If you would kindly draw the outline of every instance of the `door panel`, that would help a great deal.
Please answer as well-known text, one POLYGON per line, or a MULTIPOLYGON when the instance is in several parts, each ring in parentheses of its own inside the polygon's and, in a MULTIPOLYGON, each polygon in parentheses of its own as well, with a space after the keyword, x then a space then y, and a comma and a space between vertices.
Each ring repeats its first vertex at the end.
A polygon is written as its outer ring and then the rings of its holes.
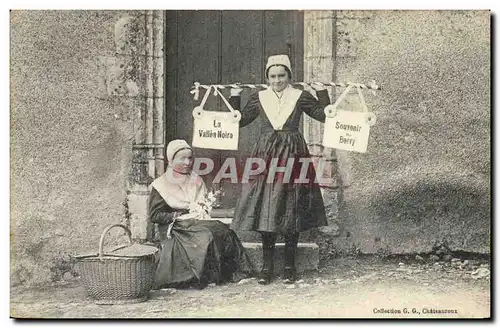
MULTIPOLYGON (((176 68, 175 78, 177 82, 176 86, 175 121, 166 125, 176 125, 176 133, 175 138, 182 138, 191 144, 193 131, 193 122, 192 111, 194 107, 198 105, 204 95, 204 91, 200 92, 200 100, 194 102, 193 95, 188 91, 195 81, 211 84, 219 83, 220 77, 218 66, 219 60, 218 56, 220 40, 220 33, 216 33, 220 28, 220 11, 179 11, 175 13, 177 17, 177 58, 173 64, 176 68)), ((214 150, 196 148, 195 152, 197 157, 208 157, 219 163, 219 151, 214 150)), ((216 97, 210 95, 205 106, 206 110, 219 108, 219 103, 216 97)), ((207 178, 208 182, 212 181, 216 172, 213 171, 207 178)), ((172 12, 166 12, 168 16, 172 12)))
MULTIPOLYGON (((200 99, 196 102, 188 91, 195 81, 206 84, 224 84, 236 82, 249 83, 265 83, 264 69, 268 56, 278 54, 288 54, 291 60, 294 80, 302 80, 303 44, 303 17, 301 12, 295 11, 167 11, 166 43, 166 89, 166 128, 167 144, 171 139, 182 138, 191 143, 193 130, 192 108, 199 105, 205 91, 200 92, 200 99)), ((239 151, 224 151, 201 149, 195 149, 196 156, 210 157, 215 163, 214 171, 206 177, 207 186, 211 187, 211 182, 226 159, 234 157, 241 176, 244 164, 259 136, 261 122, 260 118, 240 130, 239 151)), ((234 207, 241 188, 240 184, 233 184, 228 181, 222 181, 220 185, 225 193, 221 200, 224 207, 229 208, 234 207)), ((206 109, 227 111, 224 104, 217 98, 211 95, 205 107, 206 109)), ((242 94, 242 104, 245 104, 252 91, 244 90, 242 94)), ((229 98, 229 89, 221 91, 225 97, 229 98)))
MULTIPOLYGON (((262 63, 263 39, 263 11, 223 11, 223 18, 222 41, 222 83, 240 82, 245 83, 261 83, 264 81, 262 63)), ((221 152, 221 160, 222 164, 227 158, 234 158, 238 168, 238 176, 241 176, 244 164, 247 157, 249 157, 253 146, 257 141, 259 136, 260 118, 240 130, 239 151, 225 151, 221 152)), ((240 194, 241 185, 232 183, 229 179, 221 181, 221 187, 225 193, 221 200, 222 207, 234 207, 237 198, 240 194)), ((242 106, 246 103, 252 91, 244 90, 242 94, 242 106)), ((225 95, 229 96, 229 91, 225 91, 225 95)))

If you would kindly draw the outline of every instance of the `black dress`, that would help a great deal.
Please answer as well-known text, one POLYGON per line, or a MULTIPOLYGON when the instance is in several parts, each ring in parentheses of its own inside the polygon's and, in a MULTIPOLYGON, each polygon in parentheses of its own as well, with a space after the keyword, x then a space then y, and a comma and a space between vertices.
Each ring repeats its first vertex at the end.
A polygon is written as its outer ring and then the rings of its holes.
MULTIPOLYGON (((315 180, 316 175, 314 167, 311 163, 307 170, 307 177, 308 183, 296 183, 295 179, 300 177, 302 166, 298 159, 310 158, 310 154, 303 136, 299 131, 299 122, 303 112, 321 122, 325 121, 324 109, 330 102, 328 91, 317 91, 318 101, 310 93, 303 91, 295 104, 293 110, 280 129, 276 130, 269 119, 259 97, 259 93, 252 94, 242 112, 240 123, 241 127, 248 125, 260 115, 263 122, 260 132, 260 136, 252 151, 252 156, 264 160, 266 164, 266 170, 259 175, 251 176, 248 183, 243 183, 241 196, 237 203, 234 217, 231 228, 235 230, 260 231, 288 234, 305 231, 313 228, 327 225, 324 204, 319 186, 315 180), (278 159, 279 166, 285 166, 289 158, 294 160, 293 168, 290 180, 283 179, 283 175, 276 174, 273 181, 268 182, 269 165, 273 158, 278 159)), ((240 97, 230 97, 230 103, 236 109, 240 109, 240 97)))
POLYGON ((155 289, 172 286, 176 287, 192 283, 200 283, 204 285, 211 283, 220 283, 230 281, 234 273, 239 273, 247 275, 252 275, 254 271, 245 252, 244 248, 234 232, 221 222, 216 220, 200 220, 193 224, 192 221, 176 221, 172 228, 170 240, 166 237, 168 226, 176 215, 184 214, 188 211, 175 209, 168 205, 156 189, 152 188, 149 200, 149 213, 150 221, 157 225, 152 241, 159 242, 160 250, 155 277, 155 289))

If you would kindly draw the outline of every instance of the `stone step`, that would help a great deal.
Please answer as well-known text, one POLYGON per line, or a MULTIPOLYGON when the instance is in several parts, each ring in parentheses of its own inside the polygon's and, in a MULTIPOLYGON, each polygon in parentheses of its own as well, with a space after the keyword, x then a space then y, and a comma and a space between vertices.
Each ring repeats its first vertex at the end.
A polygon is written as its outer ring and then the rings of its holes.
MULTIPOLYGON (((243 242, 261 242, 261 237, 259 233, 254 231, 235 231, 239 239, 243 242)), ((225 217, 222 215, 217 216, 212 214, 212 218, 221 222, 225 224, 229 227, 230 227, 233 217, 225 217)), ((220 212, 217 214, 221 214, 220 212)))
MULTIPOLYGON (((297 272, 300 273, 307 271, 315 271, 318 269, 319 255, 319 246, 315 243, 298 243, 295 263, 297 272)), ((243 245, 249 257, 251 262, 256 270, 260 271, 263 263, 262 248, 262 244, 254 242, 242 242, 243 245)), ((275 248, 274 265, 274 272, 279 275, 283 272, 284 262, 284 243, 277 243, 275 248)))
POLYGON ((229 226, 230 226, 231 222, 232 222, 232 218, 227 217, 223 218, 218 218, 212 217, 212 218, 222 222, 223 223, 229 226))
POLYGON ((213 208, 211 212, 211 217, 214 218, 232 218, 234 217, 235 209, 233 208, 213 208))
MULTIPOLYGON (((236 233, 239 239, 243 242, 261 242, 261 236, 259 232, 253 231, 241 231, 237 230, 236 233)), ((300 233, 299 242, 309 243, 315 240, 311 235, 311 231, 309 231, 300 233)), ((232 217, 224 217, 213 217, 214 220, 218 220, 225 224, 229 227, 232 221, 232 217)), ((284 240, 282 236, 279 236, 278 241, 279 242, 284 240)))
MULTIPOLYGON (((318 269, 319 255, 319 247, 316 243, 304 242, 299 242, 296 255, 296 269, 299 274, 306 271, 315 271, 318 269)), ((262 253, 262 245, 260 235, 258 232, 250 231, 238 231, 236 232, 244 247, 255 269, 259 271, 261 270, 263 262, 262 253)), ((274 272, 279 275, 283 272, 284 262, 284 243, 280 243, 276 243, 274 261, 274 272)), ((229 226, 230 226, 233 217, 225 217, 221 214, 220 217, 214 218, 229 226)))

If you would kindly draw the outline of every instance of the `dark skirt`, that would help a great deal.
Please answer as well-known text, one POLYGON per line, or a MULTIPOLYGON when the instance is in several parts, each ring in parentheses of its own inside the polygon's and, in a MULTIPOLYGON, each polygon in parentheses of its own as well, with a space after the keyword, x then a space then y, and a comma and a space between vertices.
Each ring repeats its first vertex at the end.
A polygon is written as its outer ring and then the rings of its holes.
POLYGON ((239 272, 251 275, 253 270, 243 247, 236 234, 220 221, 212 220, 208 221, 198 221, 194 224, 190 221, 176 221, 171 233, 172 239, 166 239, 167 226, 160 226, 161 247, 155 277, 155 289, 172 286, 188 282, 209 283, 222 283, 230 280, 233 274, 239 272))
POLYGON ((241 196, 238 200, 231 229, 238 230, 273 232, 287 234, 305 231, 313 228, 327 225, 324 205, 319 185, 315 182, 316 174, 312 163, 308 165, 306 176, 307 183, 297 183, 296 179, 301 177, 302 166, 307 164, 300 161, 310 159, 310 155, 303 136, 297 130, 277 130, 261 136, 253 150, 252 157, 263 159, 266 163, 266 170, 259 175, 251 176, 248 183, 243 183, 241 196), (277 159, 278 167, 285 167, 289 159, 293 159, 293 167, 289 180, 284 173, 275 173, 273 181, 268 181, 269 170, 272 159, 277 159))

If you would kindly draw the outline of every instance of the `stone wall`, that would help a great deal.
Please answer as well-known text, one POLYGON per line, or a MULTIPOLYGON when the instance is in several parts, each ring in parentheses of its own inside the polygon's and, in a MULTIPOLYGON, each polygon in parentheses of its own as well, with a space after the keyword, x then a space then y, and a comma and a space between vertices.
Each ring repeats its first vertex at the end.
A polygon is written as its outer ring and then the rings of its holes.
MULTIPOLYGON (((365 97, 369 107, 377 116, 377 123, 371 130, 367 154, 348 153, 341 163, 346 169, 341 175, 345 184, 349 185, 344 191, 344 202, 339 214, 342 233, 335 241, 341 248, 354 247, 366 253, 398 253, 430 251, 436 243, 445 243, 450 249, 490 253, 490 105, 490 13, 486 11, 338 11, 336 25, 337 48, 336 53, 336 80, 368 83, 374 79, 383 89, 375 95, 365 91, 365 97)), ((347 98, 346 109, 359 110, 359 100, 354 95, 347 98)))
MULTIPOLYGON (((11 264, 11 281, 13 285, 45 282, 59 277, 67 266, 67 255, 97 250, 100 234, 109 223, 130 223, 125 193, 135 185, 131 175, 132 144, 145 142, 145 131, 152 115, 147 115, 152 97, 148 97, 152 79, 145 69, 148 65, 147 57, 163 49, 150 49, 144 46, 148 41, 147 22, 150 15, 143 11, 11 11, 11 264)), ((123 231, 112 231, 108 240, 109 244, 125 242, 123 231)))
MULTIPOLYGON (((326 82, 335 81, 336 33, 336 16, 334 11, 304 11, 304 81, 310 82, 315 81, 321 81, 326 82)), ((324 234, 326 238, 339 236, 340 230, 338 216, 338 202, 341 198, 340 179, 338 179, 338 157, 342 158, 342 153, 338 154, 334 149, 326 149, 322 146, 323 130, 323 124, 304 114, 304 136, 314 161, 323 160, 325 164, 323 167, 316 165, 317 172, 322 176, 321 188, 328 220, 328 227, 323 227, 319 229, 320 234, 324 234)), ((335 98, 335 88, 327 87, 331 100, 335 98)))
MULTIPOLYGON (((357 248, 364 252, 413 252, 430 250, 435 243, 446 241, 451 248, 477 252, 490 252, 490 12, 384 11, 305 12, 304 79, 370 82, 373 78, 384 89, 375 96, 365 93, 369 108, 377 114, 378 121, 371 131, 368 154, 359 154, 320 149, 321 125, 305 120, 305 135, 314 155, 327 157, 332 166, 323 173, 332 177, 331 183, 323 189, 330 218, 330 234, 340 248, 357 248)), ((164 117, 163 112, 163 11, 11 11, 11 284, 42 283, 59 276, 67 265, 67 255, 96 250, 100 233, 108 224, 121 222, 130 225, 135 238, 144 239, 148 233, 146 222, 147 183, 163 172, 164 117)), ((109 244, 122 242, 123 233, 114 230, 108 239, 109 244)), ((347 107, 356 110, 357 97, 349 97, 347 107)))

